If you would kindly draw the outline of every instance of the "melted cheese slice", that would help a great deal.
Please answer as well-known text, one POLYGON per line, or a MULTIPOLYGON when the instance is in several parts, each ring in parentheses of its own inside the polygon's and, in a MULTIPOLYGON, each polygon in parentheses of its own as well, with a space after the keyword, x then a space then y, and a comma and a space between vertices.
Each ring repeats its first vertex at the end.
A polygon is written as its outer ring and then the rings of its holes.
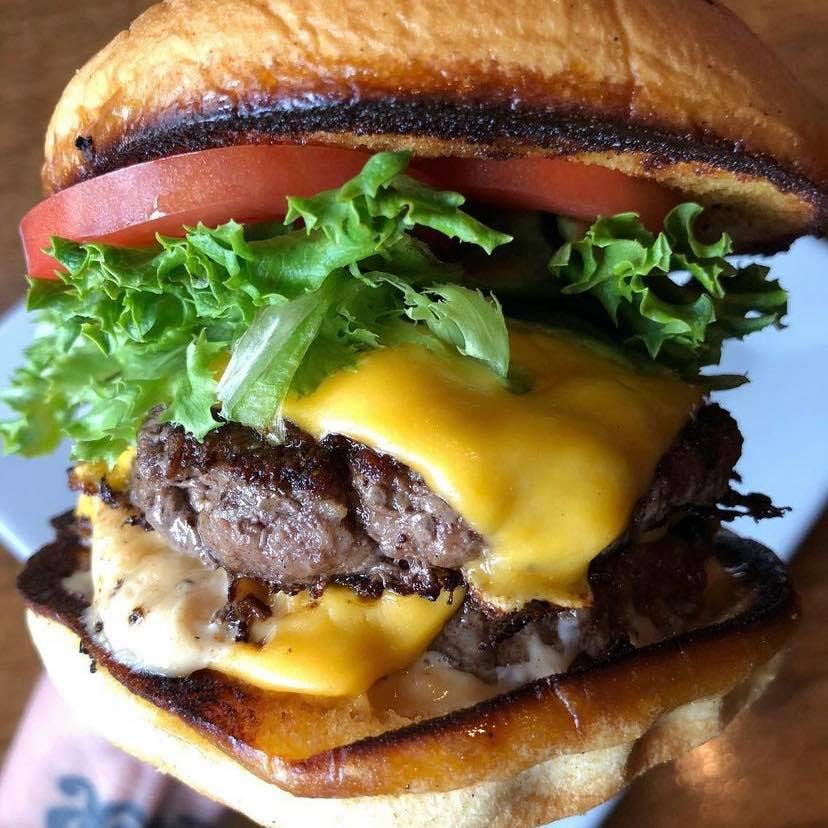
POLYGON ((76 464, 73 469, 74 475, 78 482, 96 486, 101 480, 105 480, 108 485, 115 491, 125 491, 128 486, 132 467, 136 452, 136 448, 130 448, 121 453, 113 467, 108 470, 105 463, 100 462, 82 463, 76 464))
POLYGON ((228 577, 222 569, 207 570, 197 559, 174 552, 156 534, 125 523, 125 511, 103 506, 98 498, 83 495, 76 510, 92 523, 91 570, 94 600, 86 623, 91 631, 103 624, 96 635, 118 660, 133 668, 170 676, 187 674, 209 667, 264 689, 321 696, 349 696, 364 693, 376 680, 416 661, 462 602, 463 592, 456 590, 452 599, 446 593, 435 601, 387 592, 375 600, 361 600, 346 588, 329 587, 317 601, 306 594, 274 597, 274 617, 253 629, 258 643, 242 643, 228 639, 226 629, 213 620, 227 599, 228 577))
POLYGON ((274 621, 262 645, 237 643, 212 662, 211 667, 266 689, 325 696, 355 695, 366 691, 375 681, 412 663, 428 646, 462 602, 462 591, 451 599, 445 594, 433 602, 415 595, 401 596, 386 590, 378 599, 362 600, 346 587, 328 587, 319 600, 313 600, 305 593, 286 599, 283 615, 274 621))
POLYGON ((488 541, 490 553, 464 567, 468 585, 488 602, 510 610, 536 598, 575 608, 589 603, 588 562, 623 533, 638 498, 646 491, 658 462, 701 399, 701 390, 670 378, 639 373, 603 351, 564 335, 523 329, 510 332, 513 363, 531 372, 535 384, 527 394, 512 394, 485 366, 458 355, 438 354, 414 345, 365 353, 355 370, 330 375, 313 393, 302 397, 291 395, 284 406, 285 416, 318 439, 332 433, 345 435, 410 466, 488 541))

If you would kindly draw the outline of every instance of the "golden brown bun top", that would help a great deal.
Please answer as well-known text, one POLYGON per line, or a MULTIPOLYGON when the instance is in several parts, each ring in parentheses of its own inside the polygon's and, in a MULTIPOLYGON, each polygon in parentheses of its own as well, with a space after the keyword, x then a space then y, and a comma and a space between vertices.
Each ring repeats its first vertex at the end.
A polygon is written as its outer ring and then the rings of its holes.
POLYGON ((828 227, 828 130, 816 106, 776 57, 730 11, 708 0, 515 0, 507 5, 491 0, 420 0, 399 5, 380 0, 169 0, 149 9, 76 74, 58 104, 47 133, 44 184, 48 192, 126 164, 183 151, 243 142, 306 141, 375 148, 407 146, 422 154, 444 155, 544 153, 600 164, 667 183, 716 210, 720 222, 746 244, 765 246, 828 227))

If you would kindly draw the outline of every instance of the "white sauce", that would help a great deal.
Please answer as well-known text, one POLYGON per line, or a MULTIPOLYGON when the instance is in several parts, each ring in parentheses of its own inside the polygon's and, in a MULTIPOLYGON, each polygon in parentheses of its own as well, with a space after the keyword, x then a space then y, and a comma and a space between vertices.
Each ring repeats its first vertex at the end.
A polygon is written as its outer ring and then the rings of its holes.
MULTIPOLYGON (((124 524, 124 511, 99 506, 93 525, 90 572, 78 572, 63 581, 66 590, 95 597, 84 619, 92 637, 122 663, 134 669, 169 676, 186 675, 209 666, 223 650, 233 645, 226 628, 212 620, 227 601, 228 577, 223 569, 208 570, 198 559, 171 551, 157 533, 124 524)), ((413 664, 378 681, 368 693, 371 704, 413 719, 427 718, 464 708, 547 675, 565 672, 580 650, 586 612, 575 610, 561 613, 558 622, 559 645, 549 645, 527 629, 522 633, 528 658, 524 662, 497 668, 497 680, 490 684, 452 667, 446 656, 428 651, 413 664)), ((277 600, 273 617, 257 626, 253 639, 267 639, 267 632, 281 614, 277 600)))
POLYGON ((388 710, 415 721, 420 719, 431 718, 469 707, 504 691, 496 684, 487 684, 475 676, 454 668, 444 655, 428 650, 409 667, 380 679, 368 690, 368 696, 375 709, 388 710))
POLYGON ((583 626, 588 615, 582 611, 561 612, 558 618, 558 631, 559 645, 555 646, 546 643, 535 633, 524 633, 524 642, 528 657, 526 661, 496 668, 498 692, 505 692, 540 678, 565 672, 581 650, 583 626))
POLYGON ((628 627, 628 635, 633 646, 639 648, 655 643, 663 638, 651 620, 640 614, 630 610, 627 615, 628 627))
POLYGON ((104 507, 99 509, 95 522, 91 551, 91 572, 95 601, 85 616, 85 623, 96 641, 110 651, 119 662, 136 669, 169 676, 190 674, 209 665, 217 651, 230 643, 222 626, 212 620, 226 602, 228 579, 223 569, 209 570, 196 559, 173 552, 156 533, 123 524, 124 512, 104 507))
POLYGON ((79 570, 66 577, 61 580, 61 586, 66 592, 76 596, 88 603, 91 602, 93 595, 93 587, 91 573, 87 570, 79 570))

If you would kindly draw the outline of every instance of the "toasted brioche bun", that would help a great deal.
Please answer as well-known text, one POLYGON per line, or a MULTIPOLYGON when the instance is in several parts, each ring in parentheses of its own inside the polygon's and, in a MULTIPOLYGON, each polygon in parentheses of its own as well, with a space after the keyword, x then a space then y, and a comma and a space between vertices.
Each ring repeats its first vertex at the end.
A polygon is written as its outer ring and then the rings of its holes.
POLYGON ((714 229, 727 228, 744 247, 774 247, 807 232, 822 232, 828 224, 828 131, 813 102, 777 58, 731 12, 712 0, 579 0, 519 0, 506 8, 492 0, 420 0, 399 10, 380 0, 168 0, 148 10, 80 70, 66 88, 48 128, 43 179, 47 193, 124 165, 190 150, 250 142, 308 142, 370 148, 410 148, 421 155, 546 155, 570 158, 657 180, 712 208, 714 229))
POLYGON ((531 825, 586 809, 610 796, 641 771, 676 756, 716 734, 768 679, 773 661, 791 633, 796 617, 796 601, 783 567, 771 553, 756 544, 725 535, 716 542, 716 555, 750 585, 750 597, 727 619, 585 669, 543 679, 470 708, 431 719, 413 721, 384 717, 362 699, 335 700, 325 709, 300 696, 261 691, 209 670, 174 679, 133 672, 90 639, 81 619, 86 604, 62 585, 81 563, 83 551, 69 532, 31 558, 18 583, 29 608, 31 632, 46 666, 71 703, 89 711, 107 738, 265 824, 289 825, 337 814, 362 824, 449 825, 531 825))
POLYGON ((27 616, 30 633, 52 679, 69 705, 110 741, 128 753, 172 775, 204 795, 246 815, 259 825, 286 828, 333 824, 358 828, 376 828, 431 826, 517 828, 533 826, 584 811, 608 799, 650 767, 673 759, 717 735, 733 716, 755 699, 776 674, 778 658, 762 666, 731 692, 696 699, 656 719, 643 734, 625 736, 619 732, 616 744, 557 756, 503 780, 482 781, 454 791, 345 798, 312 798, 296 796, 260 778, 173 714, 157 708, 131 692, 101 667, 90 673, 88 657, 79 652, 80 638, 63 625, 29 610, 27 616))

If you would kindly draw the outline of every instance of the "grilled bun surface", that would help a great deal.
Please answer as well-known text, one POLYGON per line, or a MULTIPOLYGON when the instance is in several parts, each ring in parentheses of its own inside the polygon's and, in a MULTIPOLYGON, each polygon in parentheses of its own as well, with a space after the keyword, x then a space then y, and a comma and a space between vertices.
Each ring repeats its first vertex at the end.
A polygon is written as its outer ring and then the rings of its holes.
POLYGON ((825 128, 812 102, 781 63, 733 14, 715 2, 675 0, 581 0, 520 0, 508 7, 485 0, 460 0, 449 8, 437 0, 423 0, 399 13, 378 0, 170 0, 149 9, 80 70, 65 90, 48 128, 43 181, 47 191, 136 162, 190 150, 250 142, 309 142, 371 148, 412 148, 421 155, 561 155, 659 181, 708 206, 744 247, 771 248, 807 232, 823 232, 828 214, 828 165, 825 128))
POLYGON ((334 823, 355 828, 386 828, 391 825, 418 826, 449 825, 458 828, 527 828, 589 809, 607 799, 653 765, 668 761, 717 735, 732 717, 751 703, 774 676, 777 659, 754 672, 736 690, 692 701, 655 720, 642 735, 618 733, 616 743, 578 753, 562 754, 508 778, 483 781, 449 792, 404 794, 346 798, 313 798, 296 796, 263 780, 175 715, 155 707, 130 692, 103 667, 91 674, 87 657, 78 652, 79 637, 57 622, 30 611, 27 617, 30 633, 57 687, 68 703, 98 731, 125 751, 173 775, 206 796, 245 814, 259 825, 288 828, 334 823))
MULTIPOLYGON (((58 686, 74 687, 84 677, 77 694, 85 708, 100 693, 91 710, 129 702, 152 726, 136 725, 124 748, 171 770, 196 787, 219 797, 233 785, 209 786, 214 771, 194 770, 186 758, 180 768, 154 731, 166 731, 165 742, 181 742, 180 751, 190 756, 190 745, 208 746, 210 755, 241 769, 233 771, 260 792, 250 802, 265 798, 269 807, 290 799, 285 792, 305 798, 358 797, 352 802, 379 804, 379 814, 396 798, 436 804, 439 791, 452 791, 447 802, 482 789, 494 809, 519 793, 510 807, 523 809, 524 784, 535 789, 536 802, 512 824, 533 824, 582 809, 614 793, 625 782, 654 763, 667 760, 713 736, 746 700, 745 691, 784 645, 797 618, 796 600, 782 564, 765 548, 726 533, 718 536, 714 553, 722 565, 735 572, 749 590, 728 618, 580 669, 538 680, 466 709, 429 719, 411 720, 381 714, 358 699, 331 702, 322 707, 298 696, 262 691, 207 669, 178 679, 131 671, 93 641, 82 620, 87 603, 65 587, 66 579, 83 566, 84 550, 70 531, 32 557, 18 582, 29 609, 33 637, 58 686), (574 789, 584 773, 589 783, 578 793, 574 789), (97 666, 89 678, 89 657, 97 666)), ((250 814, 269 825, 267 811, 257 809, 250 814)), ((117 742, 128 734, 105 730, 105 735, 117 742)))

